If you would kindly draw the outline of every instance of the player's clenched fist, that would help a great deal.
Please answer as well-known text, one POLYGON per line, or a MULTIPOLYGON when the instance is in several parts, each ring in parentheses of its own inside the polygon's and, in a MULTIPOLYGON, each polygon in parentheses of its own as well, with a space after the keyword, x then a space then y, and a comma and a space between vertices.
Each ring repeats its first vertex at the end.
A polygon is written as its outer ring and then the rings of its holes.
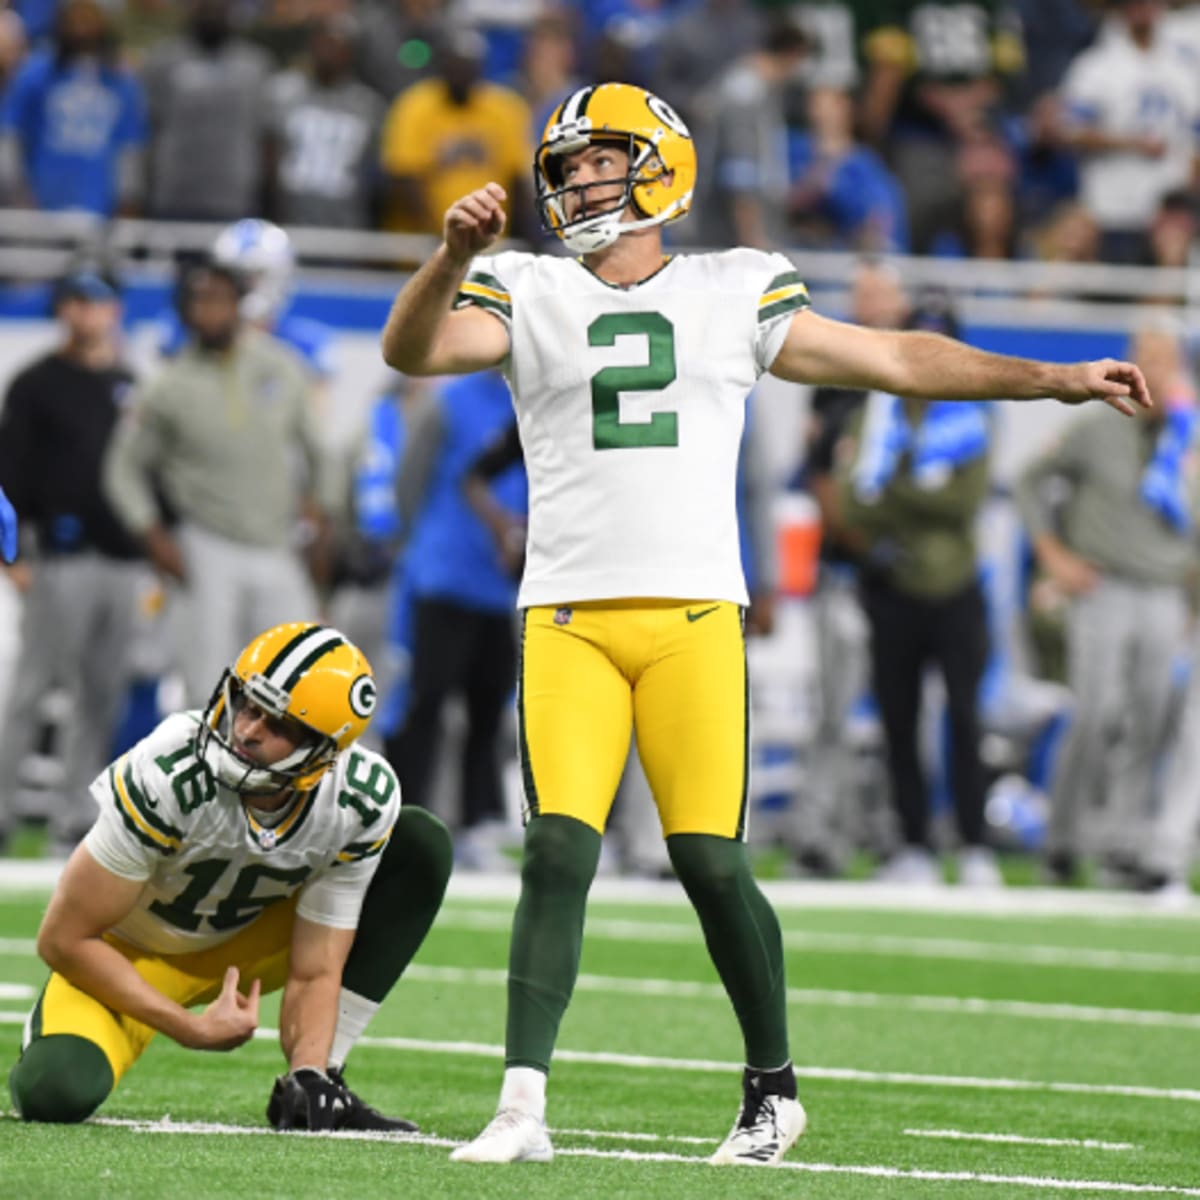
POLYGON ((490 182, 484 186, 459 199, 447 210, 444 220, 444 239, 447 249, 454 258, 464 262, 491 246, 500 236, 506 220, 503 204, 506 198, 505 190, 498 183, 490 182))

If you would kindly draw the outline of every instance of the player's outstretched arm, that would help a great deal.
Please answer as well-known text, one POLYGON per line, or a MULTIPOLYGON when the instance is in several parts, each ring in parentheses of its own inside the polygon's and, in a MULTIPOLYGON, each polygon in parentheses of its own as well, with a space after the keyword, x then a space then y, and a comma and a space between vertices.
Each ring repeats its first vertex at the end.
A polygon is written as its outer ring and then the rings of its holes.
POLYGON ((1110 359, 1070 364, 1057 364, 987 353, 937 334, 917 331, 901 332, 876 330, 837 321, 806 311, 794 316, 784 344, 771 367, 772 374, 795 382, 876 389, 903 396, 943 400, 1032 399, 1052 398, 1071 405, 1098 399, 1127 415, 1153 404, 1140 369, 1131 363, 1110 359))
POLYGON ((237 993, 237 969, 227 973, 221 995, 203 1014, 194 1014, 158 991, 138 974, 130 962, 101 936, 134 908, 145 881, 125 879, 104 868, 82 844, 75 850, 64 869, 38 933, 37 948, 45 963, 75 986, 119 1012, 130 1016, 192 1049, 230 1050, 252 1036, 258 1020, 258 985, 256 981, 247 997, 237 993))
POLYGON ((382 354, 389 366, 410 375, 463 374, 496 366, 506 357, 509 347, 507 331, 499 320, 474 305, 456 310, 451 308, 473 258, 497 242, 504 228, 504 190, 497 183, 490 183, 455 202, 445 213, 442 244, 401 289, 393 304, 382 335, 382 354))

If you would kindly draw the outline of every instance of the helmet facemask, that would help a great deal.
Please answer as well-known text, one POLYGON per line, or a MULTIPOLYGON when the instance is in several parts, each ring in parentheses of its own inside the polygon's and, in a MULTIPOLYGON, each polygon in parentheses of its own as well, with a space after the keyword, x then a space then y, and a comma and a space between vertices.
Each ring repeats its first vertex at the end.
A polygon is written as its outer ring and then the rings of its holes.
POLYGON ((255 674, 244 680, 231 670, 226 670, 209 703, 197 739, 198 753, 222 784, 243 796, 274 794, 284 790, 307 791, 314 787, 333 763, 338 752, 336 740, 320 733, 289 713, 290 696, 273 685, 261 675, 255 674), (294 751, 276 763, 265 765, 240 753, 233 744, 232 729, 235 716, 249 702, 269 717, 289 725, 288 733, 299 740, 294 751))

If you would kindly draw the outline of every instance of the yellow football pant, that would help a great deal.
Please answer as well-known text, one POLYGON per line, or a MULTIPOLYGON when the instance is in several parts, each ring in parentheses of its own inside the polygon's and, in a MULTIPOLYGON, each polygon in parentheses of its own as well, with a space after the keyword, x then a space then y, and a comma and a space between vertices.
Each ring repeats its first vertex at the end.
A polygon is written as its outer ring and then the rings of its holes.
MULTIPOLYGON (((176 955, 157 955, 138 949, 109 934, 105 940, 130 961, 139 975, 161 993, 186 1007, 209 1003, 219 994, 226 969, 231 965, 240 968, 239 989, 246 991, 254 979, 261 979, 263 993, 283 987, 287 974, 296 897, 271 906, 250 925, 227 941, 204 950, 176 955)), ((115 1085, 146 1048, 156 1032, 149 1026, 111 1009, 53 972, 31 1016, 28 1041, 60 1034, 71 1034, 93 1042, 102 1049, 112 1068, 115 1085)))
POLYGON ((748 708, 744 639, 741 608, 730 602, 637 599, 532 607, 525 611, 518 699, 520 747, 527 815, 558 814, 573 817, 603 833, 635 730, 639 753, 657 804, 664 835, 695 833, 731 838, 744 837, 747 775, 748 708))

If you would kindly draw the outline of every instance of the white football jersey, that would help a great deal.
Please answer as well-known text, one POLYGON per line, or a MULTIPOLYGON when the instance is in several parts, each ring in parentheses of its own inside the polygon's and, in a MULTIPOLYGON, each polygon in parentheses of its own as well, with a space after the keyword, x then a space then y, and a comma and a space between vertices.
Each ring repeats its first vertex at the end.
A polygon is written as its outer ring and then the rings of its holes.
POLYGON ((1109 20, 1097 41, 1073 61, 1061 86, 1070 119, 1076 125, 1095 128, 1112 135, 1144 135, 1161 139, 1166 149, 1157 159, 1121 150, 1084 155, 1080 167, 1081 197, 1085 206, 1102 228, 1141 230, 1151 221, 1164 194, 1187 186, 1197 148, 1196 126, 1200 116, 1200 86, 1192 60, 1161 34, 1147 51, 1138 49, 1119 20, 1109 20))
POLYGON ((576 259, 508 251, 473 262, 458 302, 476 304, 497 315, 510 330, 510 354, 503 367, 512 389, 531 492, 525 569, 518 600, 520 606, 638 597, 748 601, 739 552, 736 474, 748 392, 778 354, 793 315, 808 305, 807 292, 792 264, 781 255, 740 248, 722 253, 673 256, 651 277, 627 289, 606 283, 576 259))
POLYGON ((339 928, 355 928, 361 903, 400 810, 400 788, 391 766, 380 755, 357 745, 342 753, 314 790, 300 796, 281 821, 265 826, 233 791, 220 784, 197 754, 196 733, 204 718, 198 710, 172 715, 97 778, 90 789, 100 805, 100 815, 83 843, 102 866, 123 878, 147 881, 135 908, 112 930, 125 940, 152 952, 176 954, 202 949, 230 939, 270 905, 300 891, 297 912, 310 921, 339 928))

